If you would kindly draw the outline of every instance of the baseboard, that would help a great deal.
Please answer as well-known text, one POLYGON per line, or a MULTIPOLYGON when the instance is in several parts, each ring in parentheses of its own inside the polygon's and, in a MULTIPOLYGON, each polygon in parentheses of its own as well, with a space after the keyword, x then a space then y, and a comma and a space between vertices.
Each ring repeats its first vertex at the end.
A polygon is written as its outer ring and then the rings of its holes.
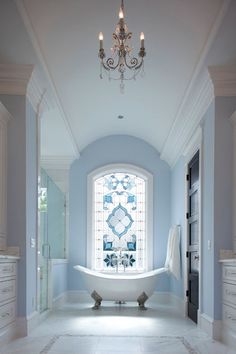
POLYGON ((50 310, 46 311, 44 311, 41 315, 38 311, 34 311, 33 313, 26 317, 17 317, 16 322, 16 331, 17 337, 23 337, 29 335, 32 331, 34 329, 43 321, 47 318, 50 312, 50 310))
MULTIPOLYGON (((177 311, 184 316, 185 312, 184 311, 185 306, 184 303, 184 299, 181 298, 169 292, 157 292, 156 290, 150 299, 153 301, 155 301, 159 304, 164 305, 170 305, 174 307, 175 307, 176 311, 177 311)), ((89 302, 93 303, 94 300, 93 300, 88 292, 84 290, 71 290, 66 293, 63 294, 63 301, 65 302, 67 301, 72 303, 85 302, 89 302)))
POLYGON ((52 309, 56 309, 62 307, 68 300, 68 294, 69 293, 65 292, 61 294, 52 300, 52 309))
POLYGON ((5 327, 0 330, 0 347, 1 347, 8 344, 9 343, 13 340, 17 338, 17 329, 16 322, 13 322, 13 323, 5 327))
POLYGON ((173 306, 178 313, 183 316, 185 316, 185 306, 184 299, 179 297, 176 295, 172 293, 168 292, 157 292, 156 290, 151 298, 151 299, 155 301, 159 304, 164 305, 168 305, 173 306))
POLYGON ((213 339, 217 340, 221 340, 222 334, 222 321, 220 320, 215 320, 213 319, 209 316, 204 313, 202 313, 198 315, 199 319, 198 324, 201 329, 202 329, 213 339))
POLYGON ((70 290, 66 292, 68 293, 67 294, 66 301, 73 303, 84 302, 89 302, 93 303, 94 301, 91 297, 89 293, 85 290, 70 290))

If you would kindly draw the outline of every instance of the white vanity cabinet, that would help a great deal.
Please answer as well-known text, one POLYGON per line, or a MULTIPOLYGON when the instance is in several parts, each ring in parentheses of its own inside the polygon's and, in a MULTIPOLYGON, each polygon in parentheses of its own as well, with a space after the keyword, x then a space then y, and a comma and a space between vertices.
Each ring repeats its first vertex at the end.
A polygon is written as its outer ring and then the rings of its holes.
POLYGON ((5 256, 0 256, 0 331, 7 326, 15 321, 16 313, 16 274, 17 266, 16 268, 17 257, 5 256))
POLYGON ((236 259, 227 259, 221 261, 223 265, 222 272, 222 282, 223 280, 222 289, 222 310, 223 332, 224 340, 230 344, 235 343, 236 345, 236 259))

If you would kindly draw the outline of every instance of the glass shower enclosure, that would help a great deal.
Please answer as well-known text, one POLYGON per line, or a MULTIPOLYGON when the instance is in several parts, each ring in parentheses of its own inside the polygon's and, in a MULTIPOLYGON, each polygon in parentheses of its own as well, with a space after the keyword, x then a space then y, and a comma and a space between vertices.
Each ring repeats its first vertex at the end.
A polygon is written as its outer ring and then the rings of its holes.
POLYGON ((50 284, 50 261, 53 259, 62 259, 66 258, 66 202, 65 195, 48 175, 41 167, 39 190, 39 201, 38 203, 39 207, 38 214, 39 233, 38 248, 38 260, 39 282, 39 310, 41 313, 45 311, 50 307, 49 300, 50 293, 52 290, 52 284, 50 284))

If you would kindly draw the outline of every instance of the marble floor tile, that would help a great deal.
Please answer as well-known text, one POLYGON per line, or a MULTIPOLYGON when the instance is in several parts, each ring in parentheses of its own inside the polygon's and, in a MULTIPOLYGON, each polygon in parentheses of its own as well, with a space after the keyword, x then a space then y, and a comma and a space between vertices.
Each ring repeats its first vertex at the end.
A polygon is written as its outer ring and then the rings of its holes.
POLYGON ((47 319, 26 337, 15 340, 6 346, 0 349, 0 354, 109 354, 125 353, 150 354, 236 354, 235 351, 216 341, 212 341, 207 334, 198 328, 191 320, 187 319, 180 315, 177 309, 172 306, 158 304, 154 301, 148 301, 148 311, 140 311, 137 307, 136 303, 131 303, 121 306, 109 302, 105 302, 100 310, 94 312, 91 308, 91 302, 75 303, 67 303, 62 307, 52 311, 47 319))

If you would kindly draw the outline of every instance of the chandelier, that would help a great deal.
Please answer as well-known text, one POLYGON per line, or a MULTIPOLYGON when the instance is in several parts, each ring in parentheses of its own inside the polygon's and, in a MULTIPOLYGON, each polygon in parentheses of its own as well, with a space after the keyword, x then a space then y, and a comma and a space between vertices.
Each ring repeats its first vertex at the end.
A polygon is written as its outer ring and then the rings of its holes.
POLYGON ((124 81, 127 80, 135 79, 139 72, 144 69, 144 58, 146 54, 144 46, 144 34, 145 33, 141 32, 140 37, 140 49, 138 55, 139 58, 133 56, 132 54, 133 48, 131 43, 132 33, 128 31, 128 28, 124 20, 124 4, 123 0, 121 0, 121 5, 119 13, 119 21, 112 36, 113 38, 113 44, 111 50, 111 56, 106 59, 106 55, 103 46, 103 34, 101 31, 99 34, 100 49, 99 50, 99 57, 101 61, 101 66, 100 79, 104 78, 102 74, 104 70, 108 73, 110 79, 116 80, 120 80, 120 87, 122 94, 124 91, 124 81))

